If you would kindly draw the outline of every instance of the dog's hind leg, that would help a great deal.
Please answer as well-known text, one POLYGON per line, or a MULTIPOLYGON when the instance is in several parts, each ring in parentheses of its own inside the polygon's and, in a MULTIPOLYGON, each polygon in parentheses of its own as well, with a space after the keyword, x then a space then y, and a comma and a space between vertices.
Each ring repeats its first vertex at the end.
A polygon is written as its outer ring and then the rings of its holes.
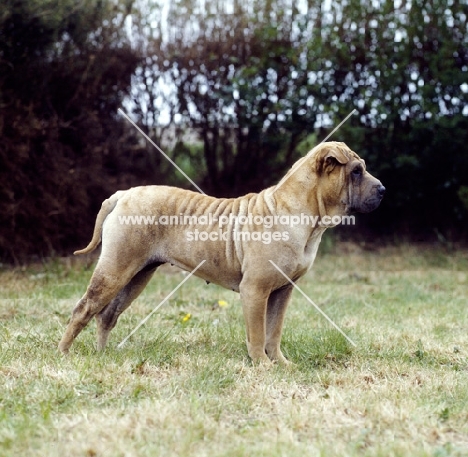
POLYGON ((59 350, 66 354, 74 340, 77 336, 94 316, 100 312, 103 308, 113 300, 121 289, 127 284, 134 274, 137 268, 130 266, 123 271, 117 271, 110 267, 110 261, 103 265, 98 262, 86 292, 74 309, 69 323, 59 344, 59 350))
POLYGON ((102 350, 106 347, 109 334, 116 324, 121 313, 125 311, 143 290, 160 264, 161 263, 149 265, 138 272, 107 306, 102 309, 96 316, 97 326, 97 346, 98 350, 102 350))
POLYGON ((273 291, 268 298, 266 322, 266 342, 265 346, 266 352, 269 358, 279 363, 286 364, 290 363, 282 354, 280 347, 283 323, 286 310, 291 298, 293 287, 291 284, 286 287, 273 291))

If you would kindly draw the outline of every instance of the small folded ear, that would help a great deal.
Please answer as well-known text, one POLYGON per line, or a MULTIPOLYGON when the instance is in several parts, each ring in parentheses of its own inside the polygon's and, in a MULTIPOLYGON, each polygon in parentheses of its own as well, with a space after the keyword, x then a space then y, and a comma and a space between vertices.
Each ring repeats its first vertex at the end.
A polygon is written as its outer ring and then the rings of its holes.
POLYGON ((323 151, 319 158, 318 168, 319 174, 323 173, 325 171, 331 173, 335 167, 339 164, 344 165, 348 163, 349 159, 345 152, 338 148, 334 147, 329 147, 323 151))

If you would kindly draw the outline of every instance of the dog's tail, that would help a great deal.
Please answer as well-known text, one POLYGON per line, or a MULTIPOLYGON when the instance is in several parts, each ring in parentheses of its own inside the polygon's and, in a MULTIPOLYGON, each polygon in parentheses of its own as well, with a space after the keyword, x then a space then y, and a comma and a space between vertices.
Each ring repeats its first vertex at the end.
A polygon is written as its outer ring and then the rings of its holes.
POLYGON ((93 235, 91 240, 87 247, 81 250, 74 251, 74 255, 85 254, 91 252, 98 246, 101 241, 102 229, 103 224, 106 218, 114 209, 118 201, 126 191, 118 191, 109 198, 104 201, 98 214, 96 220, 93 235))

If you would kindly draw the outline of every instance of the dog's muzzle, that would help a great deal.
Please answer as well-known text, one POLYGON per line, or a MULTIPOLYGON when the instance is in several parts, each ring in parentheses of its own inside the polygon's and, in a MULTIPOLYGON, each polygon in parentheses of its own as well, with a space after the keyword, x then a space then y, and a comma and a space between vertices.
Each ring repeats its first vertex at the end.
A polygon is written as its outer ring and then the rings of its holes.
POLYGON ((374 194, 363 202, 361 208, 357 211, 364 213, 370 212, 375 210, 380 204, 387 189, 380 183, 373 187, 374 194))
POLYGON ((379 182, 372 187, 370 195, 366 198, 359 201, 356 201, 352 204, 348 206, 348 213, 355 212, 363 213, 367 213, 372 211, 376 209, 380 204, 387 189, 379 182))

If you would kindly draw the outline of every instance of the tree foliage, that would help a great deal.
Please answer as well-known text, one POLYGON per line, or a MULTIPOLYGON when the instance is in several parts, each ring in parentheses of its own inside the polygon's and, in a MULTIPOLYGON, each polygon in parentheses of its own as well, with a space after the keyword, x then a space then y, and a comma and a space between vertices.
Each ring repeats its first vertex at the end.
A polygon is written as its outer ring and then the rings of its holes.
POLYGON ((332 138, 345 141, 368 162, 368 168, 381 179, 389 190, 382 206, 365 220, 368 226, 379 232, 446 236, 467 235, 468 141, 468 5, 458 0, 374 0, 300 1, 280 0, 219 2, 215 0, 184 0, 141 2, 137 0, 4 0, 0 14, 0 259, 21 260, 27 256, 66 252, 88 241, 100 202, 116 189, 145 183, 186 183, 151 146, 147 147, 115 112, 124 102, 150 136, 171 151, 172 156, 205 191, 219 195, 238 195, 276 183, 285 170, 316 140, 320 140, 353 109, 359 110, 332 138))
POLYGON ((71 249, 85 242, 92 230, 92 216, 98 209, 100 201, 122 182, 117 170, 132 164, 123 143, 129 146, 132 142, 115 116, 116 109, 129 89, 131 78, 140 58, 131 47, 122 27, 126 11, 113 2, 89 0, 78 3, 71 0, 5 0, 0 15, 0 226, 0 253, 3 258, 19 261, 32 254, 44 255, 71 249))

